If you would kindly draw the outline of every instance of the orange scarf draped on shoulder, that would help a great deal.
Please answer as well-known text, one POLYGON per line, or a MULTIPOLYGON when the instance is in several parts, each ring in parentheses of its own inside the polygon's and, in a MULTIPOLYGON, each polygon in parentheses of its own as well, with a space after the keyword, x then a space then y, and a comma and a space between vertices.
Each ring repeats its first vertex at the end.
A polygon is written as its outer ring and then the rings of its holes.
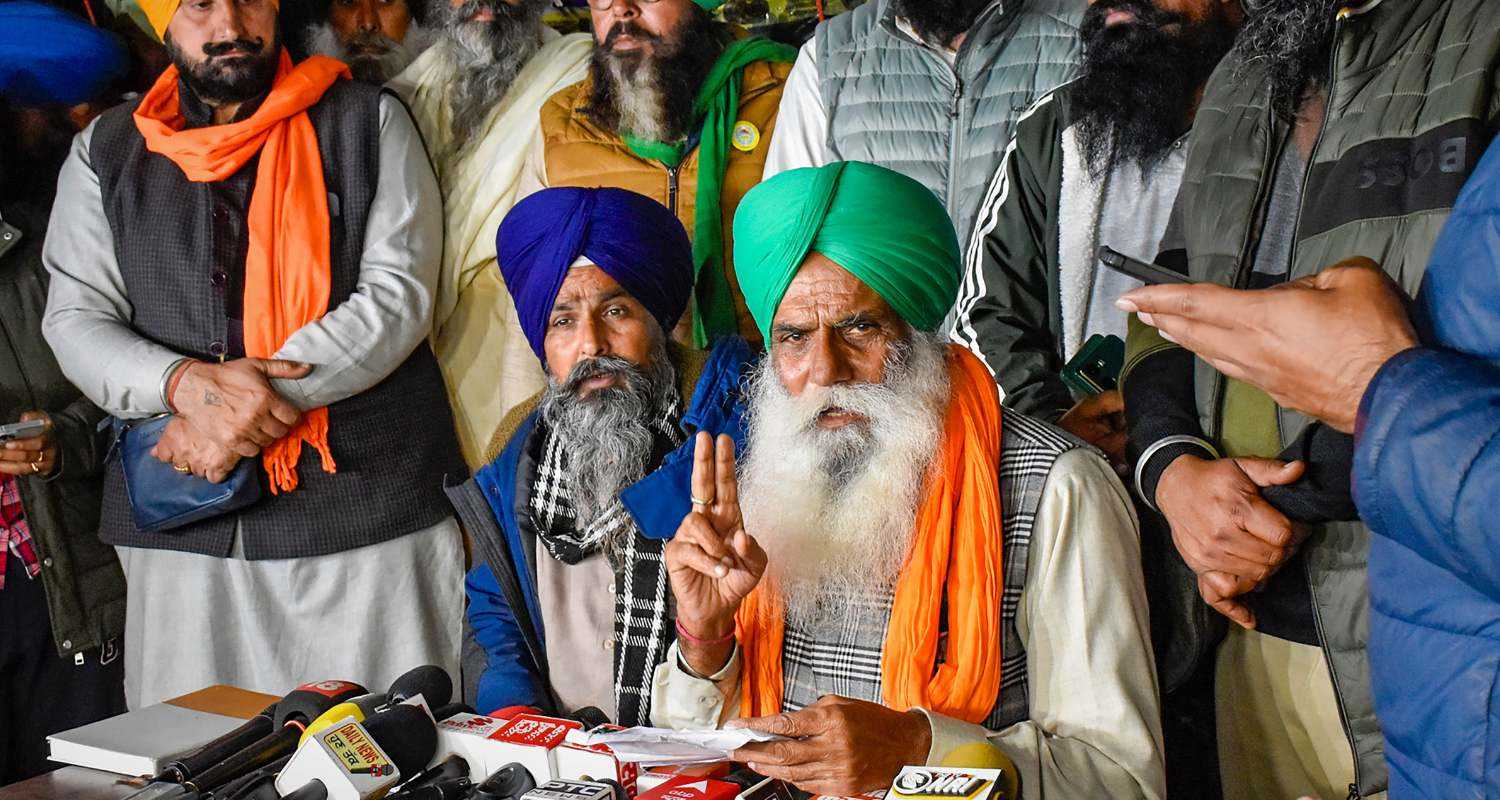
MULTIPOLYGON (((170 158, 191 182, 219 182, 232 176, 259 153, 255 184, 248 210, 249 239, 244 278, 244 337, 247 356, 271 359, 292 334, 327 313, 331 287, 330 212, 316 133, 307 112, 338 79, 351 77, 348 67, 337 60, 317 55, 295 66, 283 50, 273 89, 251 117, 229 124, 186 129, 180 106, 178 69, 174 66, 165 71, 142 100, 133 117, 149 151, 170 158)), ((337 471, 328 442, 328 410, 321 408, 306 412, 290 433, 262 450, 262 459, 273 493, 297 488, 297 468, 304 441, 319 452, 325 472, 337 471)))
MULTIPOLYGON (((912 550, 897 582, 882 658, 883 705, 903 712, 917 706, 976 724, 985 719, 997 702, 1002 676, 1001 605, 1003 589, 1003 522, 999 492, 1002 417, 996 384, 982 363, 966 349, 950 345, 948 359, 951 393, 941 447, 917 516, 912 550), (947 648, 943 665, 936 664, 944 596, 947 601, 947 648)), ((773 715, 782 712, 784 609, 776 588, 764 580, 742 605, 735 623, 743 664, 741 713, 747 716, 773 715)))

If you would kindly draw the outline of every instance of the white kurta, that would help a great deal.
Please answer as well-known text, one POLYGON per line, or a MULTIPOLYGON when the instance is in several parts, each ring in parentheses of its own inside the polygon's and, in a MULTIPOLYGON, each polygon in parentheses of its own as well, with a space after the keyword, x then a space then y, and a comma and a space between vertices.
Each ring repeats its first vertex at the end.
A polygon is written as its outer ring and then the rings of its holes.
POLYGON ((585 77, 593 39, 584 33, 562 36, 543 28, 544 44, 517 75, 507 93, 491 112, 479 134, 461 143, 453 140, 449 101, 455 74, 449 42, 436 43, 387 85, 409 105, 432 157, 443 196, 445 243, 432 323, 432 344, 446 381, 463 452, 471 466, 480 466, 486 445, 506 413, 544 387, 543 373, 521 330, 514 305, 496 265, 496 233, 503 218, 523 195, 520 178, 532 140, 540 130, 540 110, 549 97, 585 77))
MULTIPOLYGON (((1165 782, 1159 703, 1137 531, 1129 495, 1105 461, 1092 451, 1078 449, 1061 455, 1051 469, 1032 532, 1026 583, 1015 621, 1026 650, 1029 691, 1029 718, 998 732, 927 711, 933 729, 928 764, 940 765, 952 750, 966 743, 989 740, 1016 764, 1027 800, 1098 800, 1102 798, 1164 798, 1165 782)), ((709 727, 738 714, 738 653, 723 671, 707 680, 694 677, 680 666, 675 643, 666 662, 657 668, 653 690, 653 722, 670 727, 709 727)))
POLYGON ((245 561, 238 539, 229 558, 141 548, 116 547, 128 584, 125 646, 126 704, 135 709, 217 683, 278 695, 302 683, 329 679, 352 680, 374 691, 384 691, 396 677, 415 666, 433 663, 446 669, 458 685, 463 609, 464 553, 459 525, 451 518, 431 528, 379 544, 319 557, 245 561))

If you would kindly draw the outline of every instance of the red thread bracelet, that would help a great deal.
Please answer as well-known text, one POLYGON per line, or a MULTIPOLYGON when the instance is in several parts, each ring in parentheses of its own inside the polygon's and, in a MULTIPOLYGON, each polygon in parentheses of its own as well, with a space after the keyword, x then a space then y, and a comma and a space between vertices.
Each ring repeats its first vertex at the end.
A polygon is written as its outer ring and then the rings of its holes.
POLYGON ((705 639, 694 635, 684 628, 680 620, 675 621, 675 628, 679 637, 684 639, 693 644, 701 646, 713 646, 727 644, 733 641, 736 634, 732 631, 728 634, 720 638, 714 639, 705 639))

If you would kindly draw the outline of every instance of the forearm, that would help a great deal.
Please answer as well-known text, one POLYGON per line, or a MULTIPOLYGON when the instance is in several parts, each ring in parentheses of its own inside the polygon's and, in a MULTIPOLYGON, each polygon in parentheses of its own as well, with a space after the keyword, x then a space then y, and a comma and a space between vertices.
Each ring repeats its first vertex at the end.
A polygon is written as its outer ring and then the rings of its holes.
POLYGON ((1272 506, 1292 520, 1310 524, 1357 519, 1358 513, 1353 501, 1351 479, 1354 451, 1353 438, 1319 422, 1312 422, 1279 457, 1283 461, 1301 461, 1306 465, 1303 478, 1289 485, 1264 487, 1260 493, 1272 506))
MULTIPOLYGON (((1143 501, 1154 509, 1158 483, 1167 467, 1180 456, 1189 455, 1205 458, 1216 458, 1220 455, 1214 444, 1205 438, 1199 422, 1193 379, 1193 355, 1187 351, 1172 345, 1166 345, 1130 362, 1121 378, 1129 436, 1129 458, 1135 464, 1134 487, 1143 501)), ((1131 319, 1132 348, 1136 346, 1140 323, 1131 319)))
POLYGON ((1465 579, 1472 587, 1493 597, 1500 596, 1500 560, 1495 559, 1494 497, 1500 492, 1500 413, 1500 368, 1481 359, 1445 350, 1414 348, 1389 359, 1371 382, 1362 401, 1356 433, 1355 498, 1362 515, 1376 533, 1465 579))
POLYGON ((380 175, 375 196, 370 207, 357 287, 350 297, 322 317, 291 335, 274 357, 314 365, 310 375, 300 379, 271 381, 277 392, 303 410, 322 407, 369 390, 395 370, 429 334, 442 253, 441 193, 413 124, 403 107, 387 97, 381 107, 380 175))
POLYGON ((62 169, 42 257, 50 279, 47 309, 42 330, 67 378, 104 411, 122 417, 142 417, 169 411, 163 393, 166 375, 183 356, 137 333, 128 323, 133 314, 116 257, 112 232, 104 214, 99 181, 88 160, 87 142, 92 126, 75 139, 72 150, 62 169))

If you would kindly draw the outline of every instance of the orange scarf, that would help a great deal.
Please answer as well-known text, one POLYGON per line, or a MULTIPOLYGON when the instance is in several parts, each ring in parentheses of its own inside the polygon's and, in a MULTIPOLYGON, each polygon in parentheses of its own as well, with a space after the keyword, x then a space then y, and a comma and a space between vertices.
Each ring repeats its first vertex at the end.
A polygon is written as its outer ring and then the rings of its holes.
MULTIPOLYGON (((914 544, 897 582, 882 658, 883 705, 902 711, 918 706, 977 724, 989 715, 999 696, 1002 663, 1001 622, 1003 533, 998 481, 1002 418, 996 384, 980 360, 963 348, 950 345, 948 358, 951 392, 941 449, 916 521, 914 544), (944 664, 936 666, 944 591, 948 602, 947 650, 944 664)), ((774 586, 764 580, 742 605, 735 623, 742 656, 743 714, 750 716, 774 715, 782 712, 784 609, 774 586)))
MULTIPOLYGON (((337 79, 351 77, 347 65, 330 58, 315 55, 295 67, 283 50, 272 91, 255 113, 244 121, 186 130, 180 107, 178 69, 169 66, 142 100, 133 118, 150 151, 170 158, 191 182, 225 181, 260 153, 248 215, 249 242, 244 275, 244 337, 247 356, 271 359, 293 333, 326 314, 331 288, 330 215, 316 132, 306 113, 337 79)), ((290 433, 262 450, 262 462, 274 493, 297 488, 297 468, 303 441, 319 451, 325 472, 337 471, 328 443, 328 410, 321 408, 306 412, 290 433)))

